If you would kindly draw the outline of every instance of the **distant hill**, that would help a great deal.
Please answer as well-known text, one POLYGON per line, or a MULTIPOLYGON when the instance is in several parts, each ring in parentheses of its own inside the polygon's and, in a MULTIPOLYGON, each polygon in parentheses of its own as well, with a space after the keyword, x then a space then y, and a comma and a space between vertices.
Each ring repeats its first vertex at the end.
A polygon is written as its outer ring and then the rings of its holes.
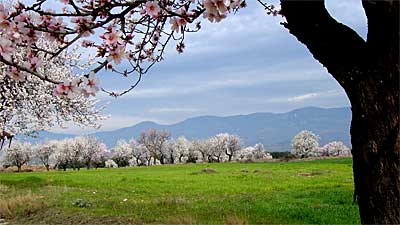
MULTIPOLYGON (((105 142, 110 147, 114 146, 118 139, 126 139, 137 138, 141 132, 151 128, 164 129, 169 130, 174 138, 183 135, 189 139, 201 139, 210 137, 219 133, 226 132, 239 135, 243 140, 245 145, 253 145, 259 142, 263 143, 266 149, 277 151, 281 151, 290 150, 290 142, 294 135, 304 129, 310 130, 317 134, 321 137, 321 144, 336 140, 342 140, 345 144, 350 145, 350 136, 349 132, 351 117, 351 111, 349 107, 341 108, 328 108, 328 109, 312 107, 308 107, 295 110, 285 113, 255 113, 247 115, 240 115, 223 117, 211 116, 203 116, 191 118, 175 124, 167 125, 163 125, 152 122, 142 122, 133 126, 110 131, 93 133, 93 135, 105 142)), ((71 137, 71 135, 58 134, 49 132, 43 132, 39 134, 39 140, 50 139, 61 139, 67 137, 71 137)))

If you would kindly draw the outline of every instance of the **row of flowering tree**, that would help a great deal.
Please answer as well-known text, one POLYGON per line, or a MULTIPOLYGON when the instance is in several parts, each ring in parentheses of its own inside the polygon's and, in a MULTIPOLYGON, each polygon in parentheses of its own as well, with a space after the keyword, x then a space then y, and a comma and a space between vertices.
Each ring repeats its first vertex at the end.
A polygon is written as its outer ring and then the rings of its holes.
MULTIPOLYGON (((16 142, 4 150, 4 155, 2 160, 4 165, 12 166, 16 166, 20 172, 22 166, 31 162, 38 162, 48 169, 52 168, 57 168, 65 170, 69 168, 78 170, 83 167, 90 168, 105 167, 147 166, 160 164, 195 163, 205 163, 239 161, 262 161, 272 159, 271 154, 265 150, 263 145, 259 143, 253 146, 243 147, 242 141, 239 136, 225 133, 218 134, 207 139, 189 141, 183 135, 175 139, 170 138, 169 132, 152 129, 142 133, 138 139, 132 139, 128 142, 124 140, 119 140, 116 145, 109 151, 104 143, 91 136, 80 136, 59 141, 53 140, 34 146, 29 143, 16 142)), ((327 144, 322 147, 319 146, 319 137, 310 131, 304 130, 295 136, 292 141, 292 154, 299 158, 327 156, 341 157, 351 156, 350 149, 339 141, 334 141, 327 144)))
POLYGON ((27 142, 21 142, 17 141, 13 142, 9 148, 5 148, 1 162, 2 162, 3 166, 16 166, 20 172, 22 167, 22 166, 31 163, 38 163, 44 166, 48 170, 51 168, 57 168, 65 170, 68 168, 78 170, 82 167, 91 168, 104 167, 104 162, 107 156, 107 150, 106 146, 95 138, 90 136, 79 136, 79 137, 61 140, 51 140, 39 145, 33 145, 27 142))
MULTIPOLYGON (((171 164, 193 162, 193 163, 208 162, 208 163, 217 162, 252 160, 263 160, 272 159, 271 155, 265 150, 262 144, 257 144, 253 147, 243 148, 241 140, 239 136, 225 133, 218 134, 207 139, 189 141, 183 135, 175 139, 171 139, 168 131, 160 131, 155 129, 151 129, 141 133, 140 137, 136 140, 132 139, 128 142, 124 140, 119 140, 111 152, 111 158, 118 167, 125 166, 136 166, 162 164, 171 164)), ((114 165, 111 161, 108 165, 114 165)))
POLYGON ((147 166, 160 164, 195 163, 206 163, 236 161, 255 161, 272 159, 271 153, 266 152, 262 144, 243 148, 241 139, 237 136, 224 133, 219 134, 204 140, 197 140, 189 141, 183 136, 171 140, 169 132, 152 129, 143 132, 137 140, 132 139, 128 142, 124 140, 119 140, 116 145, 109 151, 104 144, 94 137, 88 136, 80 136, 59 141, 53 140, 34 146, 29 143, 24 143, 16 141, 10 147, 5 149, 2 161, 2 164, 6 166, 17 166, 19 172, 22 166, 31 163, 40 163, 48 170, 51 168, 57 168, 65 170, 68 168, 78 170, 83 167, 90 168, 105 167, 147 166))

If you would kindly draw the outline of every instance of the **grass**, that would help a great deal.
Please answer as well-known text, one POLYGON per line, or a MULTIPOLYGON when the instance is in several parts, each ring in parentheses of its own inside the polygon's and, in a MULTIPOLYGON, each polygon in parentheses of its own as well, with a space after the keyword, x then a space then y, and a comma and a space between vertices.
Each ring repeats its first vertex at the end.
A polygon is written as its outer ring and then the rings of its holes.
POLYGON ((6 219, 9 224, 168 224, 316 224, 359 224, 358 206, 353 203, 353 182, 351 164, 351 158, 308 161, 261 163, 236 163, 171 165, 135 168, 103 169, 60 172, 62 171, 22 173, 0 173, 0 216, 6 219))

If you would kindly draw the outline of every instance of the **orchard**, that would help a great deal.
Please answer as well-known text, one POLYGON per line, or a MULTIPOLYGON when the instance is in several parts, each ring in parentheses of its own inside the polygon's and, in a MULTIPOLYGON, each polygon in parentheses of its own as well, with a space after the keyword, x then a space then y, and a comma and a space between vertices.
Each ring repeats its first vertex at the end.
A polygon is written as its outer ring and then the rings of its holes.
MULTIPOLYGON (((21 121, 20 123, 2 122, 3 128, 15 132, 26 129, 25 118, 31 118, 44 126, 52 124, 43 113, 62 115, 69 115, 72 107, 83 105, 79 114, 72 113, 72 119, 78 123, 91 124, 98 119, 97 112, 88 96, 94 96, 101 90, 115 97, 123 95, 133 90, 152 66, 164 59, 164 53, 167 45, 175 45, 178 52, 184 52, 185 46, 186 34, 200 30, 202 17, 213 23, 220 22, 247 5, 244 0, 60 0, 63 6, 58 9, 50 9, 48 0, 38 0, 30 4, 0 4, 0 55, 2 84, 0 112, 5 121, 21 121), (134 76, 137 80, 124 90, 119 92, 102 89, 96 73, 106 69, 122 76, 134 76), (13 105, 24 101, 31 102, 36 100, 35 104, 49 103, 55 106, 49 110, 38 112, 33 118, 23 111, 16 116, 12 114, 13 105), (74 48, 95 50, 96 56, 86 62, 66 58, 74 48), (70 71, 81 71, 72 75, 70 71), (84 68, 80 67, 83 62, 84 68)), ((400 224, 400 182, 399 83, 399 30, 400 4, 398 0, 361 0, 368 22, 368 33, 366 41, 350 28, 338 22, 328 13, 323 0, 306 1, 288 0, 281 0, 280 10, 261 1, 257 1, 269 14, 282 16, 282 25, 303 44, 308 48, 314 58, 320 62, 344 89, 351 103, 352 109, 352 118, 351 129, 355 198, 359 205, 361 222, 367 224, 400 224)))

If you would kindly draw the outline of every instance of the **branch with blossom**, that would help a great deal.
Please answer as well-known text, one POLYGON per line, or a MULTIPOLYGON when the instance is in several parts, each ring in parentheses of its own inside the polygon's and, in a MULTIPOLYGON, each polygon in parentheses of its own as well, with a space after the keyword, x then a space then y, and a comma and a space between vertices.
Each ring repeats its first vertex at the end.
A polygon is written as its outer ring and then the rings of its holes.
MULTIPOLYGON (((100 115, 104 108, 97 106, 97 100, 93 98, 87 98, 84 96, 94 95, 97 91, 97 78, 87 77, 79 78, 76 71, 90 67, 90 63, 86 64, 79 64, 80 55, 75 48, 53 57, 43 52, 39 52, 30 60, 35 62, 36 68, 36 73, 41 74, 50 80, 65 80, 62 86, 71 88, 67 91, 58 87, 54 90, 54 85, 29 73, 22 73, 16 68, 0 62, 0 128, 14 134, 30 134, 40 130, 49 128, 57 124, 63 127, 68 123, 72 122, 76 125, 98 127, 99 121, 106 118, 100 115), (77 79, 83 79, 78 86, 77 79)), ((27 63, 23 60, 29 58, 32 53, 24 47, 17 47, 13 53, 14 61, 20 64, 27 63)), ((57 42, 50 42, 40 39, 35 43, 36 47, 53 51, 57 49, 57 42)))
POLYGON ((23 77, 29 74, 56 85, 55 92, 60 95, 72 96, 69 94, 82 86, 91 88, 84 88, 83 95, 91 95, 100 89, 95 74, 102 70, 108 70, 124 76, 137 75, 137 82, 125 91, 119 93, 103 90, 112 96, 119 96, 128 92, 137 86, 142 77, 154 64, 163 60, 163 54, 169 42, 175 42, 177 52, 184 52, 185 33, 198 31, 201 27, 198 18, 202 15, 211 22, 220 22, 229 14, 245 6, 245 0, 103 0, 60 0, 64 5, 61 10, 46 9, 50 0, 37 0, 36 2, 28 6, 20 2, 8 8, 0 3, 0 61, 8 67, 9 72, 15 78, 23 77), (96 64, 82 76, 73 80, 54 80, 36 70, 41 62, 37 60, 39 54, 45 53, 53 58, 75 45, 96 50, 96 64), (37 47, 36 42, 41 37, 57 42, 59 47, 54 51, 37 47), (30 51, 23 63, 15 59, 14 50, 20 46, 30 51))

